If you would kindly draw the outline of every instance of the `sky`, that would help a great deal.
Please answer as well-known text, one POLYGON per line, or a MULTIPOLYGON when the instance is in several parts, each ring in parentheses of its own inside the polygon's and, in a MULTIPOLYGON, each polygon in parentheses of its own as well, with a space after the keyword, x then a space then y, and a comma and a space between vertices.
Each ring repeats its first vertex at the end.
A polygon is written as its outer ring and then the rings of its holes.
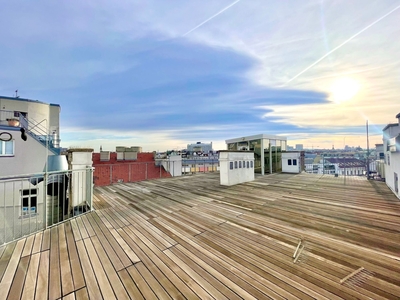
POLYGON ((144 151, 160 151, 186 148, 187 144, 212 141, 215 150, 226 149, 225 140, 262 133, 287 137, 289 145, 302 144, 308 148, 342 148, 346 145, 366 147, 366 124, 368 120, 371 146, 382 141, 382 129, 387 124, 396 122, 395 116, 400 110, 400 0, 284 0, 120 0, 116 1, 66 0, 54 1, 0 0, 0 96, 14 96, 16 88, 20 97, 60 104, 61 147, 86 147, 114 151, 116 146, 142 146, 144 151))

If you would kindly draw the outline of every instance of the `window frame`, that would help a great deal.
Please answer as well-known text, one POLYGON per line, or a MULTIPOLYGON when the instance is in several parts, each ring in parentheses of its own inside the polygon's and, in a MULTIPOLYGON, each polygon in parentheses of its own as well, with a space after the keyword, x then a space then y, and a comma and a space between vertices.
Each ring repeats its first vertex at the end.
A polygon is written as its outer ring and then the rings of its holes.
POLYGON ((38 203, 39 189, 37 188, 30 188, 28 189, 21 189, 20 191, 21 207, 21 211, 20 218, 27 218, 31 217, 39 215, 37 211, 38 207, 38 203), (24 200, 28 201, 27 202, 28 206, 24 205, 24 200), (35 206, 32 205, 33 199, 35 202, 35 206), (27 207, 27 210, 23 209, 27 207), (34 208, 34 210, 31 209, 34 208))
POLYGON ((0 141, 0 157, 11 157, 15 156, 15 141, 13 140, 9 140, 11 141, 0 141), (12 143, 12 154, 6 153, 6 143, 12 143))

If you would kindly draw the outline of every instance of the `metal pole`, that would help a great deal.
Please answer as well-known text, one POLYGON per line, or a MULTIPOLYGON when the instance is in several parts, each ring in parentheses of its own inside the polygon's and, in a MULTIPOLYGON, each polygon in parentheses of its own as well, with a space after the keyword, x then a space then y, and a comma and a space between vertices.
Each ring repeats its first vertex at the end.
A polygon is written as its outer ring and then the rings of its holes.
POLYGON ((366 125, 367 141, 367 155, 366 159, 367 167, 366 165, 367 173, 367 177, 368 181, 370 179, 369 164, 369 139, 368 124, 368 120, 366 121, 366 125))

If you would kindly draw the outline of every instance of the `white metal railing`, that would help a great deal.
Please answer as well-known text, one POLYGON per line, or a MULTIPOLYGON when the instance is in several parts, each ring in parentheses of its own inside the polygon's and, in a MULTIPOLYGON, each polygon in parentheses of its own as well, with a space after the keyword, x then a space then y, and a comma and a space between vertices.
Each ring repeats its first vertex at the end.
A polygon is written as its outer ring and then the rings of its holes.
POLYGON ((18 176, 0 177, 0 246, 25 236, 47 228, 54 225, 86 212, 92 210, 93 186, 93 168, 86 168, 88 169, 22 175, 18 176))

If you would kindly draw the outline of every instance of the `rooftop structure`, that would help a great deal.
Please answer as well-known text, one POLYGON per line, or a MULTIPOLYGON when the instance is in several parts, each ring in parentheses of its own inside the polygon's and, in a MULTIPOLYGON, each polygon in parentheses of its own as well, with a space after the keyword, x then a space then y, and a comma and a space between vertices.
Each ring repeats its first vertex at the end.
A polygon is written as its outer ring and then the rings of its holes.
POLYGON ((383 182, 368 181, 363 177, 348 178, 306 174, 275 174, 271 176, 257 176, 255 181, 229 187, 219 185, 219 173, 192 176, 99 187, 94 191, 94 211, 0 248, 0 300, 8 297, 34 299, 84 298, 99 299, 125 298, 142 299, 172 298, 201 299, 209 298, 222 299, 396 299, 400 293, 400 228, 400 203, 383 182))
POLYGON ((255 165, 254 169, 256 173, 260 173, 263 175, 266 173, 273 173, 278 172, 282 170, 282 166, 281 155, 282 151, 286 151, 287 143, 287 138, 285 137, 271 135, 261 134, 249 136, 230 139, 225 141, 227 145, 227 150, 232 151, 240 150, 241 151, 253 151, 255 156, 255 165))

